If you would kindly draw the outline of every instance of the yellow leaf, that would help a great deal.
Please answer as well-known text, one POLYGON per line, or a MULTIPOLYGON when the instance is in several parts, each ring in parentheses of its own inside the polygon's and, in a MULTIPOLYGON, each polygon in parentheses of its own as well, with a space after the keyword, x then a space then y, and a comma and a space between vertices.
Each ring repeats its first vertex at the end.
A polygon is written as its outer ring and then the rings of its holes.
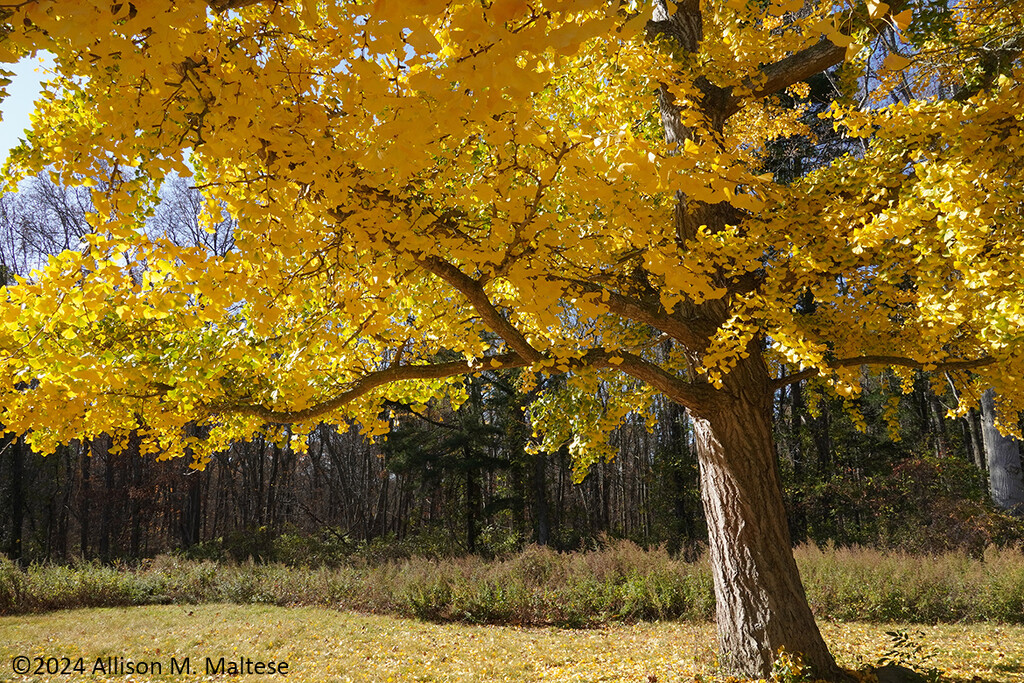
POLYGON ((888 55, 884 61, 883 68, 887 71, 900 71, 907 67, 911 62, 911 60, 903 56, 894 53, 889 55, 888 55))
POLYGON ((887 3, 876 0, 867 0, 867 5, 869 13, 869 17, 873 20, 878 19, 883 16, 889 11, 890 7, 887 3))
POLYGON ((913 9, 908 9, 893 16, 891 18, 893 22, 901 31, 905 31, 909 26, 912 20, 913 14, 913 9))

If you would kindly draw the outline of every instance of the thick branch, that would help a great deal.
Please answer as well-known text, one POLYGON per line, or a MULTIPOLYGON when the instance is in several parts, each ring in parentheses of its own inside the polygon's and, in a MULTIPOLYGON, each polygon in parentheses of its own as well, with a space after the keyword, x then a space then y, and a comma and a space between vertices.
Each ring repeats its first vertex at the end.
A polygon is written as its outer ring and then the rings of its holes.
MULTIPOLYGON (((747 83, 754 97, 760 97, 771 95, 840 63, 844 60, 846 49, 836 45, 829 40, 824 38, 814 45, 761 69, 762 79, 759 84, 747 83)), ((723 114, 726 119, 740 109, 744 98, 731 93, 723 101, 723 114)))
POLYGON ((558 278, 578 287, 585 292, 602 295, 602 305, 609 311, 632 321, 648 325, 664 333, 691 350, 698 351, 706 347, 708 340, 715 330, 711 329, 702 334, 694 330, 690 325, 667 313, 660 307, 654 307, 639 300, 607 290, 594 283, 568 278, 558 278), (607 300, 603 299, 607 294, 607 300))
POLYGON ((622 363, 616 364, 611 362, 611 356, 602 363, 593 363, 593 367, 616 367, 627 374, 644 382, 662 393, 671 400, 697 413, 707 410, 713 403, 715 391, 711 386, 705 383, 696 383, 682 380, 658 366, 630 353, 622 352, 615 355, 622 358, 622 363))
MULTIPOLYGON (((476 361, 465 361, 393 367, 369 373, 353 383, 351 387, 333 398, 301 410, 277 410, 261 405, 238 403, 215 404, 206 408, 211 415, 230 414, 251 415, 271 424, 288 424, 313 420, 329 413, 365 395, 377 387, 401 381, 424 379, 442 379, 481 371, 528 367, 532 364, 516 353, 481 358, 476 361)), ((708 385, 692 383, 682 380, 661 368, 627 352, 609 352, 603 349, 593 349, 578 359, 560 359, 559 363, 568 371, 590 368, 601 369, 617 369, 648 384, 683 406, 695 410, 707 405, 713 391, 708 385)))
POLYGON ((491 302, 480 282, 466 275, 455 266, 435 256, 420 258, 419 263, 427 270, 436 275, 463 294, 489 328, 496 333, 520 356, 529 362, 536 362, 544 356, 529 344, 524 335, 501 314, 491 302))
MULTIPOLYGON (((992 364, 996 362, 995 358, 988 356, 970 360, 957 360, 931 364, 904 357, 881 355, 867 355, 830 362, 827 367, 833 369, 866 365, 897 366, 919 369, 929 369, 939 371, 967 370, 992 364)), ((772 390, 777 390, 794 383, 818 376, 822 371, 818 368, 809 368, 796 373, 785 376, 774 381, 771 386, 772 390)))
POLYGON ((1000 75, 1012 73, 1013 63, 1020 58, 1024 48, 1024 33, 993 49, 982 49, 980 53, 982 72, 975 82, 967 85, 957 91, 953 98, 955 101, 964 102, 983 91, 990 89, 1000 75))
POLYGON ((266 0, 207 0, 211 8, 216 11, 219 12, 240 8, 264 2, 266 0))
MULTIPOLYGON (((213 405, 208 408, 211 414, 238 414, 255 416, 271 424, 287 424, 312 420, 331 412, 363 396, 375 388, 396 382, 423 379, 441 379, 481 371, 496 366, 475 364, 471 361, 457 361, 444 363, 391 367, 370 373, 357 380, 351 387, 334 398, 301 410, 276 410, 260 405, 234 403, 213 405)), ((498 368, 513 368, 527 366, 531 364, 516 353, 485 357, 482 361, 498 361, 498 368)))

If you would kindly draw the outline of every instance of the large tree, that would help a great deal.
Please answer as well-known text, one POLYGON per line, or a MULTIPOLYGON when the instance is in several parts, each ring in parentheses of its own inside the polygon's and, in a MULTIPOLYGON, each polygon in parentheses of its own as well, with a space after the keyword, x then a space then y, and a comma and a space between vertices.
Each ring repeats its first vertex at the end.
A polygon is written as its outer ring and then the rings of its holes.
POLYGON ((295 441, 319 422, 357 419, 370 434, 386 430, 387 402, 464 401, 462 376, 486 368, 524 368, 524 389, 544 375, 566 375, 530 407, 541 447, 551 452, 566 441, 583 467, 609 450, 603 438, 629 411, 643 411, 659 393, 689 410, 695 424, 724 663, 735 672, 764 676, 780 646, 802 654, 822 677, 842 677, 813 620, 791 552, 770 425, 773 394, 789 383, 820 374, 841 395, 856 396, 862 366, 970 370, 1000 392, 1008 409, 1022 407, 1020 316, 1024 303, 1021 156, 1024 90, 1017 81, 1021 30, 1015 3, 966 0, 944 14, 933 7, 790 2, 608 2, 597 0, 256 1, 252 0, 27 0, 4 8, 0 60, 48 49, 57 61, 27 144, 11 155, 11 175, 49 168, 64 182, 95 186, 93 231, 81 245, 5 292, 2 422, 45 451, 68 439, 111 433, 120 444, 136 429, 147 452, 204 456, 269 425, 292 424, 295 441), (237 221, 234 250, 223 255, 146 237, 142 227, 161 181, 173 171, 207 194, 211 227, 225 208, 237 221), (848 156, 807 160, 801 177, 778 182, 762 166, 769 142, 810 133, 793 101, 813 106, 804 82, 828 71, 847 95, 827 112, 856 144, 848 156), (913 99, 939 81, 957 97, 913 99), (939 29, 911 32, 915 11, 939 29), (208 437, 182 436, 195 423, 208 437), (594 399, 601 382, 609 401, 594 399))

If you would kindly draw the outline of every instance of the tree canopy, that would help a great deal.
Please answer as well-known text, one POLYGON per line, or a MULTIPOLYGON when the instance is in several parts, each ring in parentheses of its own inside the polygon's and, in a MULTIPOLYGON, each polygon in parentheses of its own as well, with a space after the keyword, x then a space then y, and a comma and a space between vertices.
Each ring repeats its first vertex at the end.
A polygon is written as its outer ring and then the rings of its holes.
MULTIPOLYGON (((10 155, 8 177, 48 170, 63 182, 94 187, 90 235, 3 293, 3 423, 44 451, 73 438, 109 433, 122 443, 135 430, 147 451, 170 457, 191 449, 201 458, 270 424, 293 424, 296 439, 322 421, 358 420, 370 434, 384 432, 385 402, 464 401, 462 375, 490 368, 523 368, 524 389, 544 375, 566 374, 555 395, 540 399, 530 414, 547 448, 566 441, 583 464, 601 456, 607 430, 663 393, 698 419, 713 561, 724 571, 789 544, 786 529, 744 530, 743 520, 783 517, 765 417, 773 390, 800 379, 821 375, 841 396, 857 395, 862 365, 910 369, 945 369, 963 386, 994 386, 1008 414, 1024 409, 1022 172, 1021 3, 981 0, 952 3, 655 2, 653 6, 600 0, 457 0, 349 2, 30 0, 2 10, 1 60, 48 49, 56 63, 27 142, 10 155), (235 218, 234 249, 224 254, 150 238, 140 227, 153 210, 159 184, 175 173, 204 190, 206 224, 235 218), (812 134, 808 114, 831 118, 849 154, 808 159, 797 178, 774 177, 765 164, 772 142, 812 134), (828 108, 818 106, 807 81, 825 73, 841 96, 828 108), (181 437, 191 422, 208 426, 208 438, 181 437), (604 404, 594 401, 598 381, 615 386, 604 404)), ((716 574, 721 643, 737 670, 763 674, 778 646, 804 651, 821 671, 835 664, 793 633, 811 614, 773 620, 801 590, 798 579, 755 598, 752 613, 727 604, 729 576, 716 574)), ((795 566, 779 554, 763 571, 795 577, 795 566)))

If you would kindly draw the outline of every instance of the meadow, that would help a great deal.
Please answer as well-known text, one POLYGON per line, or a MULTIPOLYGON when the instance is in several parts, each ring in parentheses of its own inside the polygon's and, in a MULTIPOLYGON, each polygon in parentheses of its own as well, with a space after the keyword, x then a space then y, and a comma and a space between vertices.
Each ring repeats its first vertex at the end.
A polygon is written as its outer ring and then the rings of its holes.
MULTIPOLYGON (((83 563, 71 566, 33 565, 25 572, 6 560, 0 561, 0 653, 0 680, 268 680, 268 675, 294 681, 723 681, 716 659, 710 577, 705 558, 689 563, 658 549, 645 550, 629 542, 615 542, 587 552, 559 553, 535 546, 499 559, 422 557, 376 561, 357 557, 335 566, 209 562, 165 555, 132 567, 83 563), (13 672, 14 657, 29 657, 30 673, 21 677, 13 672)), ((959 553, 927 556, 863 549, 802 546, 796 552, 812 605, 825 636, 842 665, 859 670, 890 660, 951 680, 1024 682, 1024 557, 1019 550, 993 548, 976 557, 959 553)), ((800 683, 800 673, 780 659, 776 683, 800 683)))
MULTIPOLYGON (((589 627, 640 621, 710 621, 714 611, 710 571, 705 557, 689 563, 658 548, 646 550, 626 540, 584 552, 562 553, 535 546, 500 558, 462 557, 414 557, 382 560, 355 556, 332 566, 214 562, 163 556, 132 566, 81 563, 76 565, 32 565, 24 572, 8 561, 0 559, 0 615, 25 614, 72 608, 215 603, 314 606, 443 622, 532 626, 589 627)), ((806 545, 795 550, 811 605, 819 619, 833 621, 940 623, 987 622, 1024 625, 1024 555, 1020 550, 991 548, 978 557, 958 552, 924 555, 860 548, 840 548, 806 545)))

